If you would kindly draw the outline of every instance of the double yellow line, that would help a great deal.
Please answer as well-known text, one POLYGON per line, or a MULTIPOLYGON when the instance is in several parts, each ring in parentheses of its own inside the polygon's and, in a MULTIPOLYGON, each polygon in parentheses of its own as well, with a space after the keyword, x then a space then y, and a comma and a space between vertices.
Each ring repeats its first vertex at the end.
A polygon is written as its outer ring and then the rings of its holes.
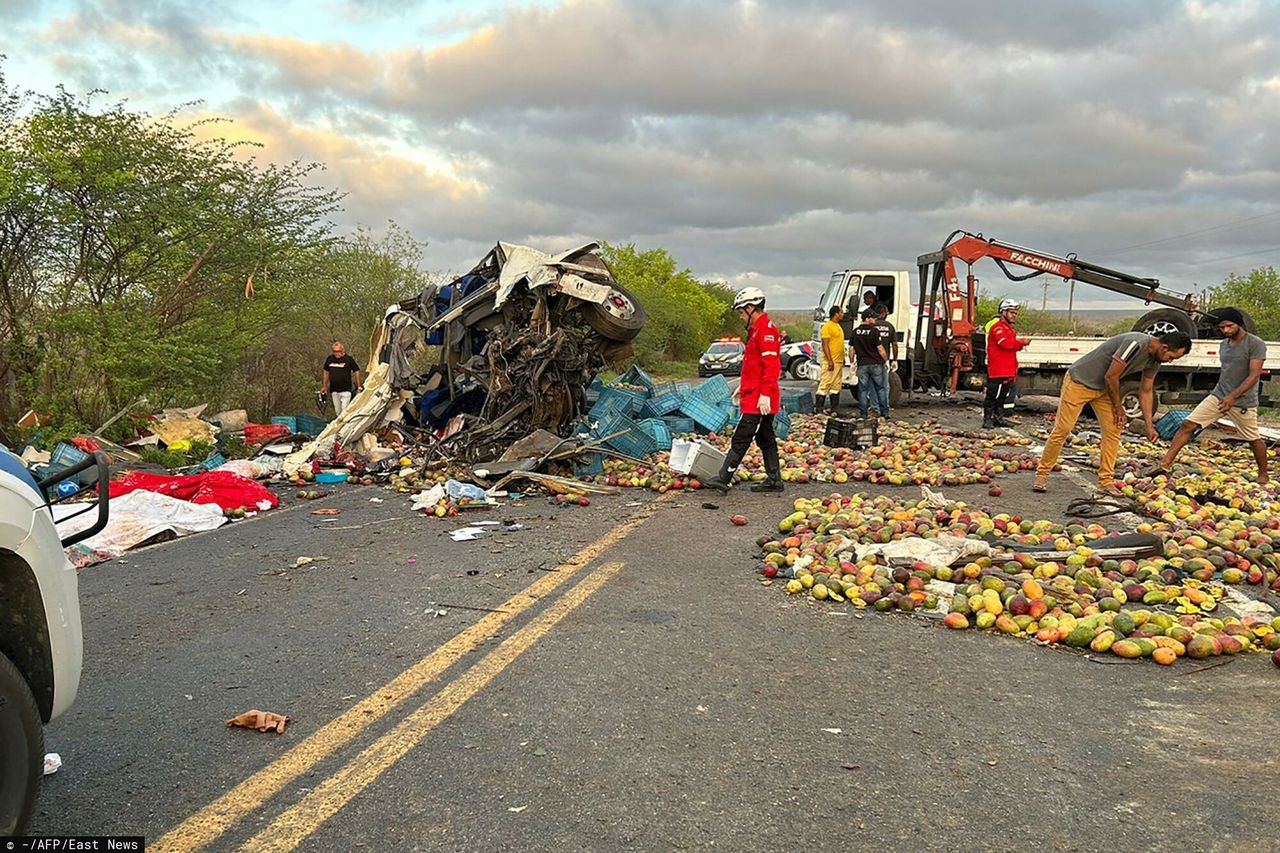
MULTIPOLYGON (((233 825, 262 806, 291 782, 358 737, 364 730, 402 704, 478 646, 563 584, 654 514, 656 501, 508 600, 497 611, 484 616, 291 749, 161 837, 151 849, 162 851, 190 851, 202 849, 223 836, 233 825)), ((538 616, 418 708, 252 838, 243 849, 281 851, 293 849, 482 688, 623 568, 619 561, 600 566, 538 616)))

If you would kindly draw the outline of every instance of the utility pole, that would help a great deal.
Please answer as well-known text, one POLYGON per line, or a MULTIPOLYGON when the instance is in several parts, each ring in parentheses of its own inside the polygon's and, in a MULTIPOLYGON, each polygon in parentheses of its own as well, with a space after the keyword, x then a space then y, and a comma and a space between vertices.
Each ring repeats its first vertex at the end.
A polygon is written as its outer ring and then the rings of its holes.
POLYGON ((1047 310, 1047 298, 1050 281, 1046 278, 1042 286, 1042 300, 1041 311, 1043 312, 1047 310))

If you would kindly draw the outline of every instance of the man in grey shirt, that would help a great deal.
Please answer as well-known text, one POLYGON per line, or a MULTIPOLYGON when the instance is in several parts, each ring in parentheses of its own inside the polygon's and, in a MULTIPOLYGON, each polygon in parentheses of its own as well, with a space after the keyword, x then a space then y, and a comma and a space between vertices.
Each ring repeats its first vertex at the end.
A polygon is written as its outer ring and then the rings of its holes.
POLYGON ((1075 426, 1085 404, 1090 406, 1098 420, 1101 433, 1099 469, 1099 490, 1110 493, 1115 491, 1114 473, 1122 431, 1128 420, 1121 402, 1120 383, 1123 378, 1138 373, 1142 375, 1139 397, 1148 437, 1153 440, 1157 437, 1152 419, 1154 407, 1154 378, 1160 365, 1184 356, 1191 348, 1191 339, 1184 334, 1172 331, 1154 337, 1136 331, 1112 337, 1074 363, 1063 379, 1053 431, 1046 441, 1033 486, 1034 491, 1047 492, 1048 476, 1053 470, 1066 439, 1075 426))
POLYGON ((1266 355, 1266 344, 1261 338, 1245 331, 1243 314, 1237 308, 1227 307, 1213 312, 1224 339, 1219 349, 1221 371, 1219 380, 1208 396, 1190 413, 1176 434, 1169 449, 1157 467, 1146 473, 1152 476, 1161 474, 1168 475, 1174 461, 1197 430, 1226 416, 1232 421, 1242 438, 1250 443, 1258 469, 1258 483, 1265 484, 1269 481, 1267 450, 1258 428, 1259 383, 1266 355))

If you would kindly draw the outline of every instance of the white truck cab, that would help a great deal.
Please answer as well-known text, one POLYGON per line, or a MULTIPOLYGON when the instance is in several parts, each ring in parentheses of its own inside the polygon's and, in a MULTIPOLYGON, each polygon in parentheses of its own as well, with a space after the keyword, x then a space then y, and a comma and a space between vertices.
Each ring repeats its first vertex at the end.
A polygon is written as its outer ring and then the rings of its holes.
POLYGON ((69 708, 77 693, 82 663, 82 634, 76 573, 63 548, 100 531, 107 521, 106 461, 99 453, 82 463, 37 482, 13 454, 0 446, 0 836, 21 834, 30 818, 43 773, 43 725, 69 708), (103 482, 102 496, 84 510, 98 512, 96 524, 64 540, 58 534, 48 495, 57 495, 56 485, 64 480, 103 482), (82 478, 78 476, 95 467, 98 475, 82 478))
MULTIPOLYGON (((863 297, 868 291, 889 308, 888 320, 895 328, 899 352, 898 369, 890 374, 890 402, 894 407, 908 390, 936 392, 941 383, 928 351, 930 324, 941 320, 942 307, 922 306, 919 278, 904 270, 872 270, 846 269, 833 272, 813 316, 814 341, 820 340, 820 328, 833 304, 845 308, 844 328, 847 340, 864 307, 863 297)), ((1067 368, 1106 339, 1102 337, 1032 335, 1030 345, 1019 353, 1019 393, 1057 394, 1067 368)), ((1220 340, 1212 337, 1194 339, 1192 349, 1185 357, 1162 367, 1156 379, 1157 403, 1196 403, 1215 385, 1220 367, 1218 355, 1220 340)), ((985 336, 980 329, 974 334, 974 366, 960 375, 959 389, 979 392, 985 385, 985 336)), ((1183 326, 1165 328, 1163 317, 1181 313, 1165 308, 1147 312, 1135 324, 1134 330, 1153 334, 1169 330, 1183 330, 1183 326)), ((1280 342, 1268 341, 1264 372, 1263 396, 1269 396, 1271 374, 1280 374, 1280 342)), ((1141 413, 1137 378, 1122 384, 1121 399, 1126 412, 1135 418, 1141 413)), ((856 388, 856 371, 846 357, 844 385, 856 388)), ((816 360, 808 363, 805 379, 816 380, 820 372, 816 360)), ((1193 332, 1196 328, 1189 318, 1184 322, 1193 332)))

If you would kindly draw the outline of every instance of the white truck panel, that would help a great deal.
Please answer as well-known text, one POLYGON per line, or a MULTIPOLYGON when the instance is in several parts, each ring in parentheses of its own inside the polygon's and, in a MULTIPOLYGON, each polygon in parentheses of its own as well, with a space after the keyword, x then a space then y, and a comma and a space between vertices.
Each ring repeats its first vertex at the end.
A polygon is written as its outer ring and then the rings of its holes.
MULTIPOLYGON (((1107 338, 1051 337, 1032 336, 1028 346, 1018 352, 1019 369, 1065 369, 1104 342, 1107 338)), ((1191 352, 1182 358, 1165 365, 1162 369, 1176 369, 1191 370, 1208 369, 1216 371, 1220 369, 1219 350, 1222 342, 1218 340, 1194 340, 1191 352)), ((1280 343, 1268 343, 1264 369, 1271 371, 1280 371, 1280 343)))

